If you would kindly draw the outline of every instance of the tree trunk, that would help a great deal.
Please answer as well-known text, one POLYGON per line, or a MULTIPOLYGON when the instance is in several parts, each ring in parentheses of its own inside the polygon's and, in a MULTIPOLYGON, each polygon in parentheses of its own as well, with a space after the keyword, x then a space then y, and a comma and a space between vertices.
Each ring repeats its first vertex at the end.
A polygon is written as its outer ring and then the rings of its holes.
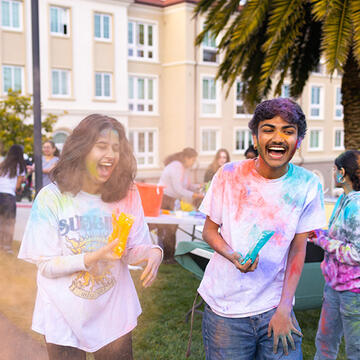
POLYGON ((342 81, 342 86, 341 90, 342 94, 342 103, 344 110, 344 119, 343 119, 345 135, 345 149, 360 149, 360 67, 353 55, 353 52, 351 48, 345 66, 342 81))

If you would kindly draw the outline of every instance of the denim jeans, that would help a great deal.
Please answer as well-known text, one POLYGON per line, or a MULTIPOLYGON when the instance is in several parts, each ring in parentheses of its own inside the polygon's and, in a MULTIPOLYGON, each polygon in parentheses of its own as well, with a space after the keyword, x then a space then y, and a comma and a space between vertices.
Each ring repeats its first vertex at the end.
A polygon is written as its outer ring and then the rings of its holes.
POLYGON ((324 295, 321 313, 316 338, 316 350, 315 360, 331 359, 336 360, 339 346, 342 337, 344 334, 347 360, 360 360, 360 294, 347 291, 336 291, 326 284, 324 290, 324 295))
MULTIPOLYGON (((269 338, 267 335, 269 322, 277 309, 274 309, 258 315, 242 318, 228 318, 217 315, 206 304, 203 319, 203 325, 202 332, 206 356, 206 360, 277 360, 281 359, 286 360, 302 360, 301 341, 301 337, 293 333, 292 335, 296 346, 296 350, 292 350, 289 343, 289 355, 284 355, 281 341, 279 341, 278 350, 276 354, 273 353, 273 335, 269 338)), ((296 320, 295 326, 300 332, 300 328, 296 320)), ((296 315, 292 314, 294 319, 296 315)))

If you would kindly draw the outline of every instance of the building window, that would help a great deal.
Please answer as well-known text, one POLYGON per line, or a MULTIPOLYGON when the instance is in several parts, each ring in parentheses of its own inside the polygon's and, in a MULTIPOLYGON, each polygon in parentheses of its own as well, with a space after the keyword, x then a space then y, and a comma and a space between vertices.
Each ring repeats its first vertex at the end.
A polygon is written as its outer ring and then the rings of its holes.
POLYGON ((67 70, 53 69, 52 72, 52 95, 61 97, 64 96, 69 96, 70 94, 70 82, 69 80, 70 76, 70 72, 67 70))
POLYGON ((334 150, 344 150, 344 130, 342 129, 334 129, 334 150))
POLYGON ((137 164, 141 167, 152 166, 156 165, 156 158, 155 154, 156 142, 156 131, 152 129, 150 130, 145 130, 130 130, 129 135, 129 141, 132 146, 134 154, 137 160, 137 164))
POLYGON ((234 152, 237 153, 243 154, 250 145, 253 144, 252 134, 250 130, 246 128, 238 128, 240 129, 235 129, 235 148, 234 152))
POLYGON ((323 90, 322 87, 318 86, 311 86, 311 92, 310 113, 310 117, 313 119, 320 119, 322 118, 323 110, 323 93, 322 95, 323 90))
POLYGON ((309 132, 309 151, 319 151, 323 149, 323 135, 322 130, 318 129, 311 129, 309 132))
POLYGON ((3 76, 2 80, 3 84, 3 94, 7 94, 8 90, 10 89, 14 91, 20 91, 22 94, 24 88, 23 83, 23 67, 16 66, 4 65, 3 68, 3 76))
POLYGON ((53 140, 57 148, 61 151, 67 138, 69 135, 70 134, 64 131, 57 131, 53 136, 53 140))
POLYGON ((220 146, 220 131, 217 129, 202 129, 201 132, 201 152, 204 153, 215 153, 220 146))
POLYGON ((235 111, 236 115, 249 115, 249 113, 246 108, 244 104, 243 97, 242 98, 243 83, 240 81, 236 81, 235 87, 236 85, 235 98, 235 111))
POLYGON ((341 103, 342 101, 342 96, 341 89, 340 87, 336 87, 336 91, 335 108, 335 118, 341 120, 343 117, 343 107, 341 103))
POLYGON ((69 10, 68 8, 56 7, 52 7, 54 6, 50 7, 50 30, 52 34, 63 35, 69 35, 69 10))
POLYGON ((6 29, 15 30, 21 30, 22 26, 22 4, 20 1, 10 0, 2 0, 1 3, 1 18, 2 28, 6 29))
POLYGON ((292 97, 290 95, 290 85, 288 84, 283 84, 281 88, 281 97, 284 98, 288 98, 292 97))
POLYGON ((140 59, 155 60, 155 33, 156 25, 152 24, 145 23, 133 21, 128 21, 128 56, 131 58, 140 59))
POLYGON ((128 91, 129 107, 129 111, 136 113, 154 113, 156 110, 156 103, 157 95, 156 84, 157 86, 156 78, 151 77, 147 77, 129 76, 129 81, 128 83, 129 87, 128 91))
POLYGON ((210 33, 206 31, 202 44, 203 60, 204 62, 215 63, 217 62, 217 49, 216 40, 214 36, 210 33))
POLYGON ((218 97, 217 90, 216 82, 214 77, 205 77, 203 78, 202 79, 202 98, 201 111, 203 115, 218 115, 219 111, 218 97))
POLYGON ((111 38, 111 19, 110 15, 96 13, 95 15, 94 13, 94 33, 95 39, 100 40, 110 40, 111 38))
POLYGON ((109 73, 101 73, 99 72, 95 74, 95 97, 98 98, 111 98, 111 79, 112 75, 109 73))

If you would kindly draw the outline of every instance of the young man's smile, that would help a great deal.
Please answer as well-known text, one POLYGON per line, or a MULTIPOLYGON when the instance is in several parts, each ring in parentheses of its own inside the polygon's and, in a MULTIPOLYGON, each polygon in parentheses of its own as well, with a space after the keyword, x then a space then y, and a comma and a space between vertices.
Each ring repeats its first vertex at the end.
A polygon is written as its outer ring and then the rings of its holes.
POLYGON ((256 167, 257 171, 263 176, 267 178, 277 178, 283 175, 287 172, 287 167, 296 150, 298 141, 298 132, 297 125, 289 123, 281 118, 280 116, 275 116, 274 118, 261 121, 258 127, 258 131, 257 135, 253 135, 254 142, 258 149, 260 155, 256 167))

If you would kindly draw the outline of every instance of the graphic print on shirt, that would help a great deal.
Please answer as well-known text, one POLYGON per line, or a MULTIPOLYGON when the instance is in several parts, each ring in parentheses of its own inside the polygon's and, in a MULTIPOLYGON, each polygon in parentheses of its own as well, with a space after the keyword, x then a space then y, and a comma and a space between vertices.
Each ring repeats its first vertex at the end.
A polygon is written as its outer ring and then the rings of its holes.
MULTIPOLYGON (((78 216, 60 220, 60 228, 63 232, 66 246, 73 255, 95 251, 103 246, 107 243, 107 239, 112 229, 111 224, 111 216, 101 214, 98 209, 92 209, 86 215, 78 216)), ((111 270, 115 264, 109 261, 100 261, 88 271, 82 271, 78 272, 72 276, 72 282, 69 288, 75 295, 85 299, 95 299, 110 290, 115 284, 115 279, 111 270)))

